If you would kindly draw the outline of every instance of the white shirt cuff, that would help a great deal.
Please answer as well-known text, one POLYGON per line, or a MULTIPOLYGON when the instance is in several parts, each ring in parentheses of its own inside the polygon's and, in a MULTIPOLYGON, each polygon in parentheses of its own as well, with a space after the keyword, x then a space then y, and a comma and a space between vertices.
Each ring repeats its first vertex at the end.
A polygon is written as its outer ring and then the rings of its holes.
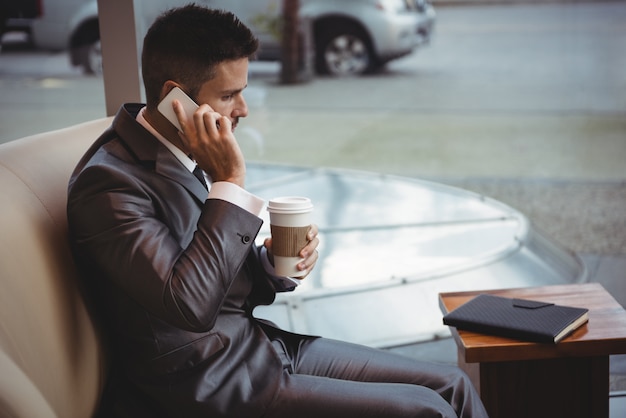
POLYGON ((261 216, 260 215, 265 203, 264 200, 250 193, 244 189, 233 183, 220 181, 212 183, 208 198, 211 199, 219 199, 227 201, 240 207, 257 216, 261 216))
MULTIPOLYGON (((264 200, 250 193, 244 189, 233 183, 223 182, 215 182, 211 184, 208 199, 219 199, 230 202, 255 215, 259 216, 265 204, 264 200)), ((285 290, 292 289, 300 284, 299 280, 294 278, 288 277, 277 276, 274 267, 270 262, 266 247, 261 246, 260 259, 265 270, 279 290, 285 290)))

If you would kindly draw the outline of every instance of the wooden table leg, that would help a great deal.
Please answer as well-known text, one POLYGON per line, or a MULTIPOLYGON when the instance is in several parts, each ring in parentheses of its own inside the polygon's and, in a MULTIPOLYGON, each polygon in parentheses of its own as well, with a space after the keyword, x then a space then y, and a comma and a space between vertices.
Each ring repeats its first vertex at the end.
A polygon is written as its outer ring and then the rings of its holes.
POLYGON ((609 390, 609 356, 591 357, 580 357, 488 363, 466 363, 459 355, 459 366, 469 375, 478 391, 491 418, 515 418, 519 417, 546 418, 564 417, 573 418, 608 418, 609 412, 608 394, 609 390))

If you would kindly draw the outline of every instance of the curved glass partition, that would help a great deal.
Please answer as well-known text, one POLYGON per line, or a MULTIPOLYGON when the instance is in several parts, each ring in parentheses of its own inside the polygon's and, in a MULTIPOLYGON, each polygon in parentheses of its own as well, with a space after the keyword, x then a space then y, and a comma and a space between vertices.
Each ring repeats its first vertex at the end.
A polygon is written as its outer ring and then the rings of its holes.
MULTIPOLYGON (((280 294, 273 306, 256 308, 255 315, 271 320, 292 331, 315 334, 381 347, 438 339, 449 335, 448 329, 442 323, 438 302, 438 292, 533 286, 583 281, 586 274, 583 265, 576 256, 560 248, 534 230, 524 215, 512 208, 492 199, 464 190, 421 180, 354 171, 255 164, 248 165, 247 189, 267 200, 276 196, 303 195, 311 198, 315 206, 313 218, 320 231, 320 258, 315 269, 294 292, 280 294)), ((269 234, 269 215, 263 212, 264 224, 258 238, 259 245, 269 234)))

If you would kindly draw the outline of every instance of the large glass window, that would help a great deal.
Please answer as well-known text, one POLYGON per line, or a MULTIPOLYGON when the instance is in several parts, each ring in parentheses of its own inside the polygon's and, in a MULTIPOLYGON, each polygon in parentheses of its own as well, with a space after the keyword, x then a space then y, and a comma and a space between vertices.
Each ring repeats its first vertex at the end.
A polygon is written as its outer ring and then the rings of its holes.
MULTIPOLYGON (((433 179, 467 187, 523 208, 550 230, 555 220, 547 205, 531 205, 525 197, 529 183, 505 190, 493 179, 609 183, 605 195, 622 195, 616 186, 626 178, 626 54, 626 7, 624 2, 589 2, 538 4, 509 4, 445 7, 434 2, 437 12, 433 38, 410 54, 359 76, 316 75, 305 81, 287 86, 279 83, 280 65, 276 60, 251 63, 249 86, 246 92, 251 114, 240 126, 238 137, 247 159, 271 163, 339 167, 433 179)), ((0 54, 0 143, 108 115, 103 78, 71 63, 68 36, 58 29, 80 10, 86 17, 95 0, 42 0, 43 12, 35 34, 26 36, 29 19, 8 20, 0 54), (71 4, 71 12, 64 12, 60 4, 71 4)), ((586 242, 573 249, 626 253, 624 240, 605 233, 598 242, 589 242, 590 233, 580 233, 575 241, 558 231, 561 243, 586 242)), ((138 39, 158 12, 175 0, 134 0, 138 39)), ((276 16, 282 1, 272 0, 265 9, 246 9, 251 23, 276 35, 276 16)), ((82 56, 93 56, 99 46, 92 37, 93 26, 87 24, 81 33, 82 56)), ((329 51, 362 51, 354 29, 351 37, 341 37, 329 51)), ((593 230, 614 231, 624 219, 612 215, 610 223, 593 230)), ((131 71, 121 72, 114 84, 137 76, 131 71)), ((125 13, 114 14, 113 28, 119 29, 125 13)), ((323 45, 322 38, 311 37, 313 46, 323 45)), ((109 71, 119 70, 119 64, 109 62, 109 71)), ((98 72, 96 59, 87 70, 98 72)), ((553 195, 554 189, 546 186, 545 196, 553 195)), ((234 7, 245 2, 229 2, 234 7)))

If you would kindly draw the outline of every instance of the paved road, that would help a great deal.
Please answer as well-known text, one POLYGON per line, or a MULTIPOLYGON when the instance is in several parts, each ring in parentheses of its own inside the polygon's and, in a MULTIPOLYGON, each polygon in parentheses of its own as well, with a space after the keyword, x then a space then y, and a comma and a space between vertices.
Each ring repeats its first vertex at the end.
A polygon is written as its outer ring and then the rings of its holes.
POLYGON ((508 177, 602 180, 620 180, 625 178, 626 168, 616 156, 626 157, 624 144, 626 101, 626 51, 626 4, 599 5, 489 6, 440 10, 436 37, 430 47, 390 65, 385 73, 367 78, 344 80, 317 80, 309 85, 293 88, 268 88, 266 101, 270 110, 251 116, 266 140, 264 157, 291 163, 305 152, 311 164, 339 165, 357 168, 371 168, 406 175, 447 177, 508 177), (298 143, 298 148, 288 145, 298 143))

